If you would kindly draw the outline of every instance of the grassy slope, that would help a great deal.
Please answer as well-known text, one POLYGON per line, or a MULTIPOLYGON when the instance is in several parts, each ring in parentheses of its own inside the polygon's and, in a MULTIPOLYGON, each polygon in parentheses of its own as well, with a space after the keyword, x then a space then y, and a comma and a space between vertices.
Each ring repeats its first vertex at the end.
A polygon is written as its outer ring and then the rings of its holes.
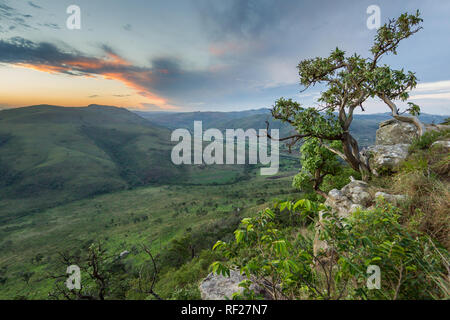
POLYGON ((112 107, 64 108, 45 106, 33 107, 0 111, 0 141, 4 141, 0 145, 0 219, 24 212, 97 194, 123 189, 131 186, 145 184, 154 181, 169 181, 181 172, 178 168, 171 166, 170 157, 171 146, 168 142, 169 130, 151 126, 145 120, 126 110, 112 107))
POLYGON ((96 195, 148 184, 181 184, 229 183, 241 180, 244 175, 244 166, 221 167, 175 166, 170 160, 170 154, 173 144, 170 140, 170 130, 153 124, 131 112, 120 108, 100 106, 92 106, 85 108, 65 108, 50 106, 33 106, 0 112, 0 222, 9 219, 48 207, 96 195))
MULTIPOLYGON (((254 214, 261 206, 278 196, 284 197, 291 192, 291 178, 270 179, 252 174, 252 179, 235 184, 218 186, 173 186, 145 187, 97 196, 91 199, 81 200, 33 214, 25 216, 0 227, 0 252, 0 265, 4 270, 3 277, 8 278, 0 291, 0 298, 13 298, 21 295, 30 298, 45 298, 47 293, 51 290, 54 280, 44 280, 47 272, 55 274, 64 273, 64 270, 53 270, 59 252, 66 250, 75 251, 96 240, 105 240, 109 250, 117 254, 124 250, 132 251, 134 247, 144 244, 152 243, 152 248, 155 254, 173 238, 184 234, 187 228, 200 229, 232 214, 236 214, 236 208, 240 208, 239 214, 248 216, 254 214), (28 284, 20 277, 23 271, 34 273, 28 284), (43 256, 42 262, 37 263, 31 260, 39 254, 43 256), (200 208, 206 209, 204 213, 200 208)), ((131 263, 138 264, 147 258, 137 255, 129 257, 131 263)))

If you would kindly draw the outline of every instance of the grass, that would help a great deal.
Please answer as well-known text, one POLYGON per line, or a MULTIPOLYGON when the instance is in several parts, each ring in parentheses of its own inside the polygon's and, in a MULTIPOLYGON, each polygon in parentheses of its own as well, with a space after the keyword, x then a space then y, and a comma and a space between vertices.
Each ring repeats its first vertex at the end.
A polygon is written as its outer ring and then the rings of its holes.
MULTIPOLYGON (((236 184, 212 186, 161 186, 145 187, 97 196, 90 199, 80 200, 24 216, 0 226, 0 249, 2 253, 0 261, 1 278, 7 279, 0 290, 0 298, 9 299, 19 296, 25 296, 32 299, 45 298, 55 281, 45 279, 48 273, 64 273, 64 270, 54 270, 58 256, 58 252, 82 250, 87 244, 97 240, 105 241, 109 251, 118 254, 125 250, 131 250, 142 244, 151 244, 151 248, 156 254, 172 240, 185 234, 186 230, 200 229, 237 212, 243 215, 251 215, 275 197, 284 197, 291 192, 291 178, 269 179, 259 176, 254 176, 250 179, 236 184), (23 270, 33 274, 28 282, 24 281, 23 270)), ((132 263, 141 264, 147 257, 138 254, 130 258, 132 263)))
POLYGON ((435 239, 448 250, 450 250, 450 240, 449 236, 450 230, 450 158, 447 150, 439 146, 430 147, 435 141, 449 139, 449 131, 436 132, 427 133, 421 138, 416 140, 412 145, 410 149, 411 154, 402 164, 398 173, 388 177, 383 177, 376 180, 376 184, 391 193, 407 195, 409 200, 404 209, 403 223, 411 225, 411 229, 416 229, 426 233, 432 238, 435 239))

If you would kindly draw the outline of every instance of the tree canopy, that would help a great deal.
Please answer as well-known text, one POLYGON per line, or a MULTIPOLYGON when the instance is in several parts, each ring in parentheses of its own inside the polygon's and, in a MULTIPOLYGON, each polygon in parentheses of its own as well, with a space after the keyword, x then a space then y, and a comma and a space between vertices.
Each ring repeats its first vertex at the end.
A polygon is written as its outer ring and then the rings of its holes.
POLYGON ((361 155, 357 141, 350 133, 350 128, 353 118, 354 111, 359 107, 364 112, 364 105, 369 98, 379 98, 389 109, 396 120, 413 123, 417 126, 420 136, 424 131, 423 125, 417 118, 421 108, 409 102, 408 115, 400 113, 395 101, 406 101, 409 97, 409 91, 417 85, 417 78, 412 71, 396 70, 385 64, 381 65, 381 57, 391 54, 396 55, 398 47, 401 41, 408 38, 422 29, 420 11, 413 14, 404 13, 397 18, 391 20, 378 29, 373 45, 370 50, 372 56, 365 58, 355 53, 349 56, 337 47, 328 57, 318 57, 301 61, 298 66, 300 81, 305 90, 318 84, 323 84, 327 87, 318 98, 316 106, 304 107, 299 103, 290 99, 281 98, 277 100, 272 110, 272 117, 289 123, 296 129, 297 134, 279 140, 291 140, 292 145, 304 138, 309 137, 317 138, 321 146, 340 156, 355 170, 360 171, 365 179, 370 173, 368 161, 361 155), (342 151, 334 148, 329 141, 340 141, 342 145, 342 151))

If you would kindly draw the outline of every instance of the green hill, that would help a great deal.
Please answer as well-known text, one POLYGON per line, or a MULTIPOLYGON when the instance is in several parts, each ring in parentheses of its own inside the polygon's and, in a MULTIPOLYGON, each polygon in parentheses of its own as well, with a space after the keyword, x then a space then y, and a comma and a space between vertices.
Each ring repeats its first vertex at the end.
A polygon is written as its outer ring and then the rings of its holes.
POLYGON ((11 213, 18 213, 57 204, 98 194, 154 183, 171 183, 185 174, 184 169, 173 165, 170 160, 171 147, 169 130, 152 125, 146 120, 127 110, 119 108, 93 105, 88 107, 76 108, 67 108, 52 106, 36 106, 0 111, 0 219, 11 218, 11 213))

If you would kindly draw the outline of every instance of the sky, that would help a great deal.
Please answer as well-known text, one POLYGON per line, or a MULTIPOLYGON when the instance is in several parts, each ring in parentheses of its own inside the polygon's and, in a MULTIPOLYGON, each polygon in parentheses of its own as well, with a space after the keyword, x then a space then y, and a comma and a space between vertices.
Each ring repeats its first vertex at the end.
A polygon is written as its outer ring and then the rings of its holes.
MULTIPOLYGON (((411 93, 410 100, 422 107, 422 112, 450 115, 450 0, 393 1, 329 0, 148 0, 0 0, 0 108, 7 108, 43 104, 67 106, 86 106, 92 104, 111 105, 146 111, 233 111, 271 107, 279 97, 293 98, 306 106, 313 106, 323 87, 315 87, 302 92, 296 67, 301 60, 321 56, 327 56, 336 46, 350 54, 357 53, 367 57, 376 31, 368 29, 366 22, 369 17, 366 9, 371 5, 379 5, 382 23, 405 12, 422 11, 424 30, 401 43, 397 56, 388 56, 381 62, 415 72, 420 84, 411 93), (70 4, 80 7, 81 29, 67 29, 66 21, 71 15, 66 12, 70 4)), ((388 112, 386 106, 378 100, 367 101, 366 113, 388 112)))

